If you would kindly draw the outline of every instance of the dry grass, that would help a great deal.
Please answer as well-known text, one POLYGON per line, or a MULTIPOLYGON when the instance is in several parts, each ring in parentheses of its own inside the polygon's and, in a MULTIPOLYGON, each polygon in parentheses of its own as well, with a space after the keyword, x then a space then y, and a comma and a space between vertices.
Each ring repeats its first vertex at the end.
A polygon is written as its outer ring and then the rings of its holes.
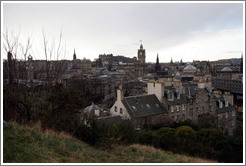
MULTIPOLYGON (((58 138, 72 139, 73 137, 69 134, 65 132, 61 131, 63 132, 57 132, 53 130, 49 129, 47 129, 43 131, 42 127, 41 126, 41 122, 37 122, 37 123, 30 125, 24 125, 25 128, 30 130, 34 130, 38 132, 42 133, 46 136, 50 136, 58 138)), ((10 123, 13 124, 15 127, 17 123, 13 122, 10 123)))
POLYGON ((4 129, 4 162, 19 162, 26 163, 33 162, 33 163, 37 162, 46 163, 46 162, 53 163, 100 163, 182 163, 216 163, 216 161, 207 160, 199 158, 195 158, 163 151, 150 146, 135 144, 127 146, 123 146, 115 145, 110 148, 112 149, 104 150, 89 146, 89 145, 72 137, 72 136, 66 133, 62 132, 58 133, 51 130, 42 131, 40 123, 30 126, 22 126, 14 123, 10 126, 4 129), (9 142, 6 144, 7 140, 9 142))

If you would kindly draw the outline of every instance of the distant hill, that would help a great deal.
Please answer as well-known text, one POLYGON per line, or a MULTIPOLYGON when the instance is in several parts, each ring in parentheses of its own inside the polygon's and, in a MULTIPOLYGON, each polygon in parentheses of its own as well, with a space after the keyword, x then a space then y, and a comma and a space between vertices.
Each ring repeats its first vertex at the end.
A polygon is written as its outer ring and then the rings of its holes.
POLYGON ((3 162, 6 163, 181 163, 210 163, 215 161, 211 161, 198 158, 194 158, 182 155, 173 154, 169 152, 162 151, 149 146, 145 146, 137 144, 135 144, 128 146, 116 146, 109 150, 101 149, 97 149, 83 142, 78 140, 67 134, 63 133, 57 133, 53 131, 47 130, 49 131, 42 132, 40 125, 36 125, 33 127, 23 126, 16 124, 8 124, 3 127, 3 162))

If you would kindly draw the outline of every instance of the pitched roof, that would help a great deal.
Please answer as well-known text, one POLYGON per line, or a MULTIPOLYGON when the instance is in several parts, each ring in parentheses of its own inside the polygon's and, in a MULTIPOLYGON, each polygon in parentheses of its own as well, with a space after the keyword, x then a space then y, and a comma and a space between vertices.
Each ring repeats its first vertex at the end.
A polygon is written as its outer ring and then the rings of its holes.
POLYGON ((217 105, 216 112, 218 114, 226 112, 236 111, 236 108, 233 106, 229 104, 229 106, 227 107, 224 106, 221 108, 220 109, 217 105))
POLYGON ((123 99, 123 103, 131 117, 135 118, 161 114, 166 113, 167 113, 167 110, 165 109, 157 98, 156 95, 152 94, 150 95, 133 96, 125 97, 123 99))

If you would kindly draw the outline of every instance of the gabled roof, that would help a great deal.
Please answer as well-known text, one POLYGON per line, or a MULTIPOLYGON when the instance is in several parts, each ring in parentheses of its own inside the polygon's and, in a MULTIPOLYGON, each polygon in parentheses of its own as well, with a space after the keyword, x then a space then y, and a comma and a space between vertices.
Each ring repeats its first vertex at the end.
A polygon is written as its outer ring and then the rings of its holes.
POLYGON ((151 95, 147 95, 135 96, 124 97, 122 101, 125 107, 128 111, 129 115, 134 118, 143 117, 160 114, 167 113, 167 110, 165 109, 157 98, 156 95, 152 94, 151 95))

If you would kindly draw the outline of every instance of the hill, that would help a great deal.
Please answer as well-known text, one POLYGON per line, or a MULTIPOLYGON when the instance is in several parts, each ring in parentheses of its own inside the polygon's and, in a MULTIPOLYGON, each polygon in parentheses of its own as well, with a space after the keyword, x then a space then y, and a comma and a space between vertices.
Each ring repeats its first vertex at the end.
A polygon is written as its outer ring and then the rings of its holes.
POLYGON ((3 162, 6 163, 181 163, 187 163, 191 162, 198 163, 210 163, 215 161, 212 161, 180 155, 174 154, 157 149, 153 148, 153 147, 136 144, 131 145, 127 146, 116 146, 109 150, 95 148, 83 142, 78 140, 67 134, 63 133, 64 132, 59 133, 49 130, 42 132, 40 125, 36 125, 32 127, 27 126, 23 126, 13 123, 3 126, 3 162))

